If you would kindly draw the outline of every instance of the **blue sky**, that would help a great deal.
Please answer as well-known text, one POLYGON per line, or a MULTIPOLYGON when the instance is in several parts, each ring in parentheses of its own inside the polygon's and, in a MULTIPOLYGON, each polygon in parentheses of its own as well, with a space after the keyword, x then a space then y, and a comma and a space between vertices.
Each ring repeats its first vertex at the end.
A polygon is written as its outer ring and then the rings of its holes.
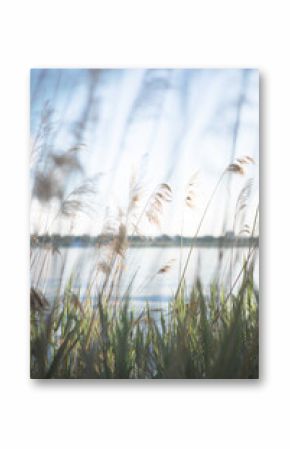
MULTIPOLYGON (((245 219, 250 226, 258 202, 259 146, 259 75, 257 70, 227 69, 108 69, 98 71, 80 70, 34 69, 31 73, 31 137, 32 143, 37 134, 42 110, 48 102, 53 111, 52 126, 48 138, 50 152, 60 153, 79 143, 85 145, 80 157, 84 170, 82 177, 71 175, 67 181, 68 190, 73 188, 84 179, 102 172, 96 200, 97 208, 96 216, 90 218, 84 215, 78 217, 72 232, 97 234, 102 228, 104 218, 108 210, 112 211, 126 207, 130 180, 133 172, 141 185, 144 202, 156 185, 165 181, 172 187, 173 199, 164 212, 161 228, 157 229, 144 222, 142 230, 145 234, 179 234, 182 226, 184 234, 193 235, 209 197, 225 167, 238 157, 249 155, 255 159, 256 165, 249 165, 246 176, 228 175, 220 186, 200 233, 220 235, 224 228, 231 230, 236 201, 239 193, 249 178, 253 178, 253 187, 245 219), (183 206, 186 186, 192 174, 197 172, 195 208, 189 210, 183 206)), ((32 232, 53 219, 57 206, 40 204, 37 199, 33 199, 31 213, 32 232)), ((55 220, 52 231, 67 232, 67 222, 55 220)))

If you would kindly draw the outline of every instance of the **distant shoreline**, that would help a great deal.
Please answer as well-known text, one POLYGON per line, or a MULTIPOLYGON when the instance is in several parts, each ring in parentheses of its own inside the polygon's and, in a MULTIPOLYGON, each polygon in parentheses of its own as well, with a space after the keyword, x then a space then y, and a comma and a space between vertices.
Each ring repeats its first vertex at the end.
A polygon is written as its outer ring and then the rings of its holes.
MULTIPOLYGON (((192 246, 197 247, 213 247, 217 248, 238 247, 248 247, 250 246, 259 247, 259 237, 231 237, 231 238, 222 236, 218 237, 207 236, 203 237, 194 238, 176 236, 172 237, 168 236, 154 237, 146 237, 128 236, 128 247, 133 248, 152 248, 156 247, 163 248, 184 247, 188 247, 192 246)), ((56 247, 72 248, 95 247, 104 247, 110 244, 117 236, 100 236, 94 237, 86 235, 82 236, 69 236, 49 235, 36 236, 32 235, 30 239, 31 248, 40 247, 44 247, 49 244, 52 244, 56 247)))

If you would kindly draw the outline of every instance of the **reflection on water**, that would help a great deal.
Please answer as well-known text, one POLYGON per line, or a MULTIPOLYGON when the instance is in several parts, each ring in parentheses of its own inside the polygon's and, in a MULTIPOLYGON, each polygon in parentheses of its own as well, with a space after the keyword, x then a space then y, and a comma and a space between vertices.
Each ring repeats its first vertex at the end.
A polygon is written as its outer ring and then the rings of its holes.
MULTIPOLYGON (((123 275, 120 281, 120 292, 124 293, 131 283, 131 299, 138 306, 143 306, 145 302, 155 306, 164 306, 173 296, 177 287, 181 270, 188 254, 189 248, 151 248, 129 248, 126 257, 123 275), (169 267, 165 270, 159 270, 165 266, 169 267)), ((38 280, 38 274, 41 264, 37 265, 32 271, 32 283, 38 282, 39 287, 46 293, 47 297, 52 298, 59 287, 63 291, 73 272, 72 287, 83 296, 89 282, 94 276, 97 267, 101 260, 100 253, 94 248, 63 248, 57 253, 47 255, 45 276, 38 280), (62 273, 63 264, 65 268, 62 273)), ((194 248, 186 274, 185 279, 187 292, 189 291, 198 275, 204 287, 208 288, 211 282, 215 280, 228 289, 242 268, 243 262, 248 253, 248 248, 221 249, 209 247, 211 248, 194 248)), ((254 273, 254 280, 257 287, 259 281, 258 276, 259 262, 257 249, 254 273)), ((40 261, 45 257, 45 250, 38 249, 41 253, 40 261)), ((100 287, 98 280, 96 285, 100 287)), ((97 293, 97 287, 94 291, 97 293)))

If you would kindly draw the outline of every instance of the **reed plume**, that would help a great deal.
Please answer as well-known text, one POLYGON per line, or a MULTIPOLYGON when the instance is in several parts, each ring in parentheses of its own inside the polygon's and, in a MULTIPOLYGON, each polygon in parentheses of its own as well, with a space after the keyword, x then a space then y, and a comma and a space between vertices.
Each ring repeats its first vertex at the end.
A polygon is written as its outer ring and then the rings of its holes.
POLYGON ((145 214, 147 218, 150 223, 160 227, 160 222, 161 216, 163 212, 165 203, 172 201, 172 190, 170 186, 165 183, 161 183, 157 188, 151 197, 148 205, 148 209, 146 210, 145 214))
POLYGON ((171 270, 172 267, 176 259, 172 258, 174 259, 171 259, 157 271, 157 274, 162 274, 166 273, 171 270))
POLYGON ((89 215, 94 211, 94 204, 95 196, 98 192, 98 184, 101 173, 98 174, 90 178, 84 180, 80 185, 75 188, 61 201, 59 213, 64 216, 68 218, 69 217, 75 218, 78 213, 83 213, 89 215))
POLYGON ((246 172, 245 165, 252 164, 256 163, 255 162, 253 158, 249 156, 244 156, 240 158, 239 158, 233 163, 228 166, 226 170, 227 172, 232 173, 236 173, 241 175, 245 175, 246 172))

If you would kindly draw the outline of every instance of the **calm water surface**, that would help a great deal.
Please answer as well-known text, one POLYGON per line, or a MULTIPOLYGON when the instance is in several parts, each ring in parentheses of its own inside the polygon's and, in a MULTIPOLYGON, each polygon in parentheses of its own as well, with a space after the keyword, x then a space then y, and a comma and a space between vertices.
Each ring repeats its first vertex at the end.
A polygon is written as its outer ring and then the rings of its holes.
MULTIPOLYGON (((182 252, 180 248, 128 248, 123 275, 120 284, 120 291, 124 293, 132 281, 131 296, 135 306, 142 306, 147 302, 152 306, 165 307, 174 294, 177 287, 181 268, 184 264, 190 248, 183 248, 182 252), (170 265, 169 271, 162 273, 157 273, 165 265, 170 265)), ((89 280, 98 265, 103 259, 101 254, 94 248, 76 248, 61 248, 59 254, 50 255, 46 261, 46 278, 38 280, 38 286, 43 290, 49 298, 53 297, 61 282, 61 290, 63 290, 73 272, 74 276, 72 282, 73 288, 83 296, 89 280), (65 268, 62 275, 63 260, 65 263, 65 268)), ((248 252, 248 248, 234 248, 233 253, 230 248, 218 249, 219 248, 194 248, 185 278, 188 292, 197 276, 199 276, 205 288, 209 288, 210 283, 215 279, 221 284, 231 286, 230 279, 234 280, 241 269, 243 261, 248 252), (230 271, 231 261, 233 267, 230 271)), ((36 283, 41 263, 37 263, 31 273, 32 283, 36 283)), ((259 262, 257 249, 254 276, 255 283, 258 289, 258 269, 259 262)), ((40 253, 39 262, 43 259, 46 250, 38 249, 40 253)))

